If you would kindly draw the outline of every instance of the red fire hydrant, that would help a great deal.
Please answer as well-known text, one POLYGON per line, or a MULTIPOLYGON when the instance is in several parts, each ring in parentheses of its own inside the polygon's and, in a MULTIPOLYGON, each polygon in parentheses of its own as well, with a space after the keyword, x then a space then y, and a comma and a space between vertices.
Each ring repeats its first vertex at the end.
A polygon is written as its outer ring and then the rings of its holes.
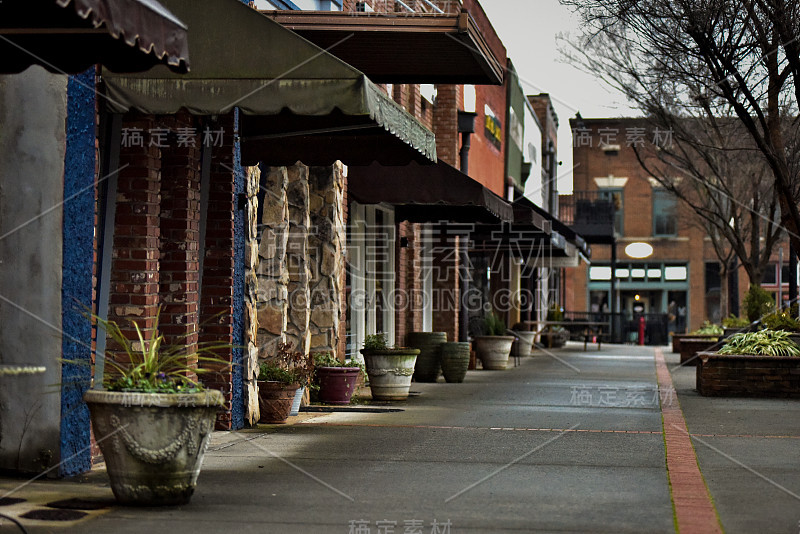
POLYGON ((638 339, 639 343, 637 343, 641 346, 645 345, 645 328, 646 324, 645 317, 643 316, 639 318, 639 335, 638 339))

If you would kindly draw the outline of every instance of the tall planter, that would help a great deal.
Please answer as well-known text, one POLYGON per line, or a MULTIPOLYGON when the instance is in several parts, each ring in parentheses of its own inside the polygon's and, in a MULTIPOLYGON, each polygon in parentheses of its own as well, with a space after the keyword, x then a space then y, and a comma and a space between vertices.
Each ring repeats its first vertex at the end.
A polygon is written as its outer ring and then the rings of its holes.
POLYGON ((441 372, 441 355, 440 350, 442 345, 447 342, 447 336, 446 332, 412 332, 407 336, 407 341, 410 348, 419 349, 419 354, 416 360, 413 379, 419 382, 436 382, 441 372))
POLYGON ((470 343, 458 342, 444 343, 441 347, 442 371, 447 383, 459 383, 463 382, 468 369, 470 357, 470 343))
POLYGON ((475 349, 477 356, 481 361, 484 369, 491 370, 503 370, 507 368, 507 364, 512 345, 515 339, 513 336, 479 336, 474 339, 475 349))
POLYGON ((305 387, 300 387, 295 393, 290 412, 290 416, 295 416, 299 415, 299 413, 301 406, 303 397, 305 393, 305 387))
POLYGON ((319 367, 316 369, 317 379, 320 387, 319 394, 319 400, 324 403, 339 405, 346 405, 350 403, 353 394, 357 383, 360 372, 360 367, 319 367))
POLYGON ((258 389, 260 416, 259 423, 272 424, 280 424, 285 423, 291 412, 292 404, 294 400, 296 392, 299 388, 299 384, 286 384, 281 382, 265 381, 257 381, 258 389))
POLYGON ((415 363, 420 350, 411 348, 397 348, 380 350, 362 349, 370 387, 373 399, 394 401, 408 399, 412 376, 414 372, 415 363))
POLYGON ((528 357, 531 355, 532 349, 536 336, 536 332, 524 331, 514 331, 515 335, 517 338, 512 347, 512 353, 518 357, 528 357))
POLYGON ((188 503, 195 489, 203 458, 212 433, 217 412, 223 405, 223 397, 219 391, 208 391, 192 394, 168 394, 130 393, 89 390, 83 396, 89 408, 95 435, 104 438, 97 441, 104 457, 113 492, 118 502, 125 505, 144 506, 170 506, 188 503))

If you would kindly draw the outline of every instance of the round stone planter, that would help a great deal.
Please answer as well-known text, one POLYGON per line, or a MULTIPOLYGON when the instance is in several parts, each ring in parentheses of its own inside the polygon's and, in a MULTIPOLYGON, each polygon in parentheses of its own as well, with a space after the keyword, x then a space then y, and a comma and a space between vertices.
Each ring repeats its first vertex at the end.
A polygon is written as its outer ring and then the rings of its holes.
POLYGON ((506 369, 512 345, 515 339, 513 336, 479 336, 474 339, 475 349, 477 356, 481 361, 484 369, 491 370, 502 370, 506 369))
POLYGON ((447 336, 446 332, 413 332, 408 334, 407 341, 410 348, 419 349, 419 354, 416 361, 413 379, 419 382, 436 382, 441 372, 441 358, 440 349, 442 345, 447 342, 447 336))
POLYGON ((281 382, 265 381, 257 381, 258 387, 260 418, 258 423, 273 424, 280 424, 285 423, 290 414, 296 391, 300 388, 299 384, 286 384, 281 382))
POLYGON ((518 357, 527 357, 531 356, 533 344, 534 344, 536 336, 536 332, 524 331, 514 331, 515 335, 518 339, 513 343, 512 350, 513 354, 518 357))
POLYGON ((419 353, 419 349, 404 348, 379 350, 363 349, 361 351, 364 357, 366 368, 369 379, 369 383, 373 399, 394 401, 407 399, 409 392, 416 359, 419 353))
POLYGON ((442 372, 447 383, 459 383, 463 382, 468 369, 470 357, 470 343, 460 342, 442 343, 441 348, 442 372))
POLYGON ((211 435, 218 410, 223 406, 223 398, 219 390, 192 394, 159 394, 114 392, 90 390, 83 395, 89 408, 93 429, 104 457, 113 493, 120 504, 138 506, 174 506, 188 503, 195 489, 203 458, 211 435))
POLYGON ((360 367, 319 367, 315 369, 317 378, 320 387, 319 394, 319 400, 324 403, 338 405, 346 405, 350 403, 353 394, 356 386, 360 371, 360 367))

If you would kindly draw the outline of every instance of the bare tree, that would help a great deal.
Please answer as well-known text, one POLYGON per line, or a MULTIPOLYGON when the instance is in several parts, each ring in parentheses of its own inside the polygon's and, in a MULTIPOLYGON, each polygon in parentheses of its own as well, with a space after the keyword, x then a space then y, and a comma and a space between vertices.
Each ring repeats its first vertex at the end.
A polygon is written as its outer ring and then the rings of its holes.
MULTIPOLYGON (((723 146, 710 137, 707 144, 717 151, 757 154, 770 173, 769 183, 780 210, 780 222, 787 231, 796 251, 800 251, 800 212, 797 205, 800 170, 797 103, 800 95, 800 8, 793 0, 560 0, 564 4, 577 8, 587 26, 582 41, 574 45, 572 57, 586 69, 620 90, 656 123, 688 121, 683 124, 705 124, 713 130, 715 121, 735 119, 751 141, 750 146, 723 146)), ((750 233, 749 253, 743 255, 735 240, 730 243, 744 264, 761 247, 757 236, 762 234, 761 224, 773 225, 771 202, 766 192, 758 188, 746 197, 732 195, 732 199, 760 199, 751 206, 750 224, 759 230, 750 233)), ((722 186, 718 179, 709 179, 708 193, 722 186)), ((723 236, 733 234, 717 226, 723 236)), ((755 173, 752 178, 760 179, 761 173, 755 173)), ((752 279, 757 270, 748 273, 752 279)))

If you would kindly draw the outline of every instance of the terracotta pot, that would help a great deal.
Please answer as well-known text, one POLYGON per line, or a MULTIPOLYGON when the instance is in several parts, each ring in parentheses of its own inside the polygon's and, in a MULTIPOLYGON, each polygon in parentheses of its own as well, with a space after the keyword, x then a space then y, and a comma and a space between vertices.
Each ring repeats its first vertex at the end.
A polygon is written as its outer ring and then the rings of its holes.
POLYGON ((83 396, 89 408, 94 433, 98 438, 98 444, 103 454, 112 490, 118 502, 125 505, 146 506, 170 506, 188 503, 195 489, 204 454, 213 431, 216 414, 223 405, 223 396, 218 390, 192 394, 161 394, 116 392, 89 390, 83 396))
POLYGON ((286 384, 281 382, 265 381, 258 381, 258 387, 260 416, 259 423, 272 424, 278 424, 285 423, 289 416, 297 389, 299 389, 299 384, 286 384))
POLYGON ((377 400, 404 400, 408 398, 413 373, 416 359, 419 353, 419 349, 404 348, 379 350, 363 349, 360 351, 364 356, 372 397, 377 400))
POLYGON ((349 404, 353 395, 360 372, 360 367, 317 367, 316 372, 317 380, 320 386, 319 395, 319 400, 324 403, 339 405, 345 405, 349 404))
POLYGON ((446 382, 451 383, 459 383, 463 382, 466 375, 470 360, 470 343, 460 342, 454 342, 452 343, 446 343, 441 346, 442 365, 442 369, 446 382))
POLYGON ((436 382, 441 372, 441 358, 440 349, 442 345, 447 342, 447 336, 446 332, 413 332, 408 335, 407 340, 409 347, 419 349, 419 354, 416 359, 415 368, 413 379, 419 382, 436 382))

